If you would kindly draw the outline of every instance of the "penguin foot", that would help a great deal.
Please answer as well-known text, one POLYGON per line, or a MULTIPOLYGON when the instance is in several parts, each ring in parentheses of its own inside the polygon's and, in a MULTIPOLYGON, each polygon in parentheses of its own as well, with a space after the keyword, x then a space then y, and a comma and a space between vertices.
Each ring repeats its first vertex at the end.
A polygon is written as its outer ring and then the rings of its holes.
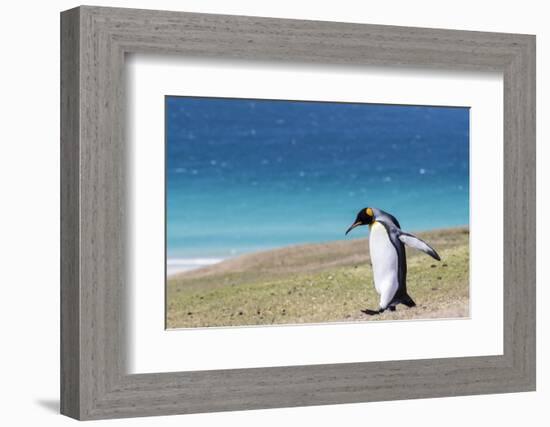
POLYGON ((376 310, 364 309, 366 310, 361 310, 361 312, 367 315, 377 315, 381 314, 384 310, 376 310))
POLYGON ((389 310, 393 312, 396 311, 396 307, 395 306, 391 306, 387 308, 389 309, 389 310))

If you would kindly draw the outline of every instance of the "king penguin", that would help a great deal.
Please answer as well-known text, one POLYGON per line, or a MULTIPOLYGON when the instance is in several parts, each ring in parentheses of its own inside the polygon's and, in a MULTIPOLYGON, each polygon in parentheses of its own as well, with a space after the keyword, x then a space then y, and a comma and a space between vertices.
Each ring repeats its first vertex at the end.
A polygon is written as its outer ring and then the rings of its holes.
POLYGON ((396 306, 400 303, 412 308, 416 305, 412 298, 408 295, 406 287, 406 279, 407 269, 405 245, 412 247, 426 253, 440 262, 440 258, 436 251, 425 242, 412 234, 402 231, 398 220, 392 215, 379 209, 369 207, 359 211, 354 222, 346 231, 346 235, 357 226, 368 225, 370 230, 369 243, 370 256, 372 265, 375 289, 380 296, 379 309, 375 310, 366 309, 361 312, 370 315, 374 315, 382 313, 387 309, 394 312, 396 306))

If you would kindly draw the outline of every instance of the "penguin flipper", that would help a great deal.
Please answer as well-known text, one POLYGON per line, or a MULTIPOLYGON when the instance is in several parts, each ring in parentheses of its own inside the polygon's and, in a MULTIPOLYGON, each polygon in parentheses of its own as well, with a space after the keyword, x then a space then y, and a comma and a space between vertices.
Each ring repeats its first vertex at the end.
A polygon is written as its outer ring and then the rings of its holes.
POLYGON ((405 244, 409 246, 419 250, 429 255, 433 258, 439 261, 442 259, 440 257, 434 249, 421 239, 409 233, 401 232, 399 236, 399 240, 405 244))

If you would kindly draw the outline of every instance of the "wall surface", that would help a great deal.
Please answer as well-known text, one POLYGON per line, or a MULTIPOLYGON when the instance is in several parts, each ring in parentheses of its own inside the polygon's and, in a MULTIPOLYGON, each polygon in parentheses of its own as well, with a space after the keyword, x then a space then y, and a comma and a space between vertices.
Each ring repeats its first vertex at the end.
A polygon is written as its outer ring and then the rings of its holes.
MULTIPOLYGON (((0 311, 2 330, 0 360, 4 367, 0 387, 2 406, 0 417, 3 425, 63 426, 75 422, 58 414, 59 340, 59 11, 77 6, 77 1, 7 2, 2 7, 2 55, 0 105, 2 141, 0 159, 1 206, 0 213, 0 284, 4 294, 0 311)), ((391 423, 407 423, 409 427, 452 426, 487 423, 503 427, 548 420, 547 404, 550 400, 550 374, 547 363, 550 338, 547 325, 550 317, 542 302, 550 296, 550 291, 544 285, 550 277, 543 267, 550 254, 544 242, 548 237, 548 192, 546 184, 550 180, 548 146, 541 143, 549 138, 549 125, 541 120, 550 115, 548 84, 550 72, 550 31, 544 2, 529 0, 519 2, 489 1, 392 1, 376 2, 341 0, 334 2, 307 1, 201 0, 114 1, 96 1, 100 5, 278 17, 477 30, 528 33, 537 34, 538 114, 538 248, 538 327, 538 392, 528 393, 330 406, 109 421, 110 425, 124 426, 167 425, 207 426, 228 425, 250 426, 309 425, 381 425, 391 423)))

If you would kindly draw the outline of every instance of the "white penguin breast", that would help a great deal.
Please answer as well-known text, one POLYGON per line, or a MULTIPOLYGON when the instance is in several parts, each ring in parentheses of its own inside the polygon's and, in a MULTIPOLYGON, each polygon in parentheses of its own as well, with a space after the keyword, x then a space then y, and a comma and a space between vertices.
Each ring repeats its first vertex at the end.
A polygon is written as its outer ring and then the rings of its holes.
POLYGON ((370 229, 369 246, 375 286, 378 293, 391 299, 394 295, 398 288, 398 257, 397 252, 390 239, 385 227, 380 222, 374 222, 370 229))

